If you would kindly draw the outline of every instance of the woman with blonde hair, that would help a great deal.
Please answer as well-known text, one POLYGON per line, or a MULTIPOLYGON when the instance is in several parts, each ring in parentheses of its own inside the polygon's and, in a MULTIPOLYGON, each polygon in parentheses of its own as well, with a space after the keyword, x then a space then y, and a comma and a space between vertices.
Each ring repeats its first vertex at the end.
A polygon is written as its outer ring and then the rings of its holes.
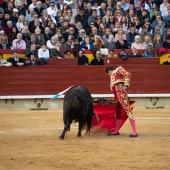
POLYGON ((113 29, 112 28, 112 33, 115 35, 117 32, 120 27, 121 29, 121 24, 119 22, 115 22, 115 25, 113 29))
POLYGON ((22 28, 24 27, 25 17, 24 15, 20 15, 18 18, 18 20, 16 24, 16 26, 19 32, 21 32, 22 28))
POLYGON ((66 14, 68 15, 64 16, 65 20, 68 20, 70 25, 74 25, 75 23, 75 17, 71 14, 73 14, 71 9, 67 9, 67 10, 66 14))
POLYGON ((162 48, 163 46, 163 42, 161 40, 161 35, 159 34, 155 34, 154 38, 153 39, 153 48, 158 49, 158 48, 162 48))
POLYGON ((123 14, 122 10, 116 10, 114 16, 116 22, 121 22, 123 15, 123 14))
POLYGON ((126 40, 126 35, 123 29, 124 28, 119 28, 116 34, 115 35, 115 42, 118 41, 118 38, 121 34, 123 36, 123 40, 126 40))
POLYGON ((83 42, 85 37, 86 37, 86 33, 85 29, 81 29, 79 32, 78 41, 79 39, 80 44, 83 42))

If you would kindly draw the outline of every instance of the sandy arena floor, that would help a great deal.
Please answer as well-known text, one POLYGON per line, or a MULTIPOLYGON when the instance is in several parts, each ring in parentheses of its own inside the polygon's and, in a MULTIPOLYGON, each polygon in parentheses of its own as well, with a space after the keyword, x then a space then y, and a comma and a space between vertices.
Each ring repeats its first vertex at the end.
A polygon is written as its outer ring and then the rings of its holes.
POLYGON ((66 133, 65 140, 57 140, 63 128, 62 115, 62 110, 56 111, 0 111, 0 170, 5 170, 9 169, 16 170, 46 170, 74 170, 118 170, 137 170, 163 170, 170 169, 170 109, 143 109, 135 108, 134 111, 136 118, 137 129, 139 136, 138 138, 130 138, 127 136, 131 133, 131 129, 129 121, 126 122, 122 128, 119 136, 115 136, 107 137, 104 133, 96 134, 92 134, 90 136, 84 136, 80 139, 76 137, 77 131, 77 125, 73 123, 71 131, 66 133))

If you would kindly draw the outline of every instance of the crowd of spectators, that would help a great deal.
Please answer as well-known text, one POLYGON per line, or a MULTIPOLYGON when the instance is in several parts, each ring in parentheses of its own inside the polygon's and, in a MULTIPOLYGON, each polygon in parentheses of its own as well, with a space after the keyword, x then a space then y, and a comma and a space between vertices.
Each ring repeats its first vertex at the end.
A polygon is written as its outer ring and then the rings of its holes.
MULTIPOLYGON (((54 58, 61 59, 65 56, 63 54, 64 52, 66 57, 70 57, 69 51, 72 50, 75 57, 78 57, 80 65, 85 65, 89 64, 88 59, 82 52, 87 49, 94 51, 95 59, 90 63, 95 65, 99 65, 103 64, 100 48, 105 48, 109 50, 109 55, 113 56, 114 49, 124 49, 120 52, 124 55, 125 49, 131 49, 135 54, 138 49, 146 50, 143 55, 146 57, 156 57, 152 49, 165 48, 170 49, 170 3, 166 0, 160 1, 162 0, 26 0, 0 0, 0 49, 26 50, 26 59, 30 59, 41 58, 44 64, 48 64, 48 58, 54 58)), ((130 56, 136 57, 143 56, 138 54, 130 56)))

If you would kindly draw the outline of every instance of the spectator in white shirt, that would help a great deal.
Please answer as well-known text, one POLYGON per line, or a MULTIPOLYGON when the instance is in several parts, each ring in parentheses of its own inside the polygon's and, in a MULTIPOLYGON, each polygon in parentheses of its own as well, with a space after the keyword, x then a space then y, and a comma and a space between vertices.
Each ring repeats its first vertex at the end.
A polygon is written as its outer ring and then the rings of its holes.
POLYGON ((32 2, 29 6, 29 9, 32 9, 36 7, 37 0, 32 0, 32 2))
POLYGON ((51 17, 55 17, 57 13, 57 11, 58 11, 56 6, 54 2, 50 2, 50 7, 47 8, 47 11, 48 15, 53 16, 51 17))
POLYGON ((166 8, 161 12, 161 16, 163 17, 164 20, 168 15, 168 11, 170 10, 170 3, 166 3, 166 8))
POLYGON ((70 5, 74 2, 71 0, 64 0, 64 3, 68 4, 66 5, 70 5))
POLYGON ((47 45, 48 49, 50 49, 55 48, 55 44, 58 42, 58 38, 55 36, 54 36, 51 38, 52 39, 47 41, 47 45))
POLYGON ((161 16, 165 14, 164 13, 167 9, 166 4, 167 6, 168 0, 163 0, 163 2, 160 6, 160 8, 161 16))
POLYGON ((42 44, 41 48, 38 50, 38 58, 42 58, 41 59, 44 64, 47 64, 48 62, 49 56, 50 58, 49 50, 47 48, 46 44, 42 44))

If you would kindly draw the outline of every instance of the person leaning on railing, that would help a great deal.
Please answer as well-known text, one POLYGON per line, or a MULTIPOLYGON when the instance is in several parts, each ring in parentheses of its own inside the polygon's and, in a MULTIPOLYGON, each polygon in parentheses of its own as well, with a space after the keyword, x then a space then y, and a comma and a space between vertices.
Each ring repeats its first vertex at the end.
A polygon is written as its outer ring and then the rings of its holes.
POLYGON ((153 57, 155 57, 155 52, 153 50, 153 46, 149 44, 149 45, 146 46, 146 50, 144 52, 144 57, 148 58, 153 57))
POLYGON ((12 66, 12 63, 8 62, 7 61, 3 59, 3 55, 4 54, 0 53, 0 67, 3 66, 8 66, 6 67, 11 66, 12 66))
POLYGON ((12 66, 26 66, 26 63, 24 59, 23 58, 19 58, 19 54, 18 50, 13 50, 12 53, 11 57, 6 60, 11 63, 12 63, 12 66))
POLYGON ((51 49, 50 56, 52 58, 56 58, 60 60, 65 57, 64 56, 64 55, 61 49, 60 50, 60 45, 61 44, 57 43, 55 44, 55 48, 51 49))
POLYGON ((163 65, 170 65, 170 57, 169 55, 167 61, 163 62, 163 65))

